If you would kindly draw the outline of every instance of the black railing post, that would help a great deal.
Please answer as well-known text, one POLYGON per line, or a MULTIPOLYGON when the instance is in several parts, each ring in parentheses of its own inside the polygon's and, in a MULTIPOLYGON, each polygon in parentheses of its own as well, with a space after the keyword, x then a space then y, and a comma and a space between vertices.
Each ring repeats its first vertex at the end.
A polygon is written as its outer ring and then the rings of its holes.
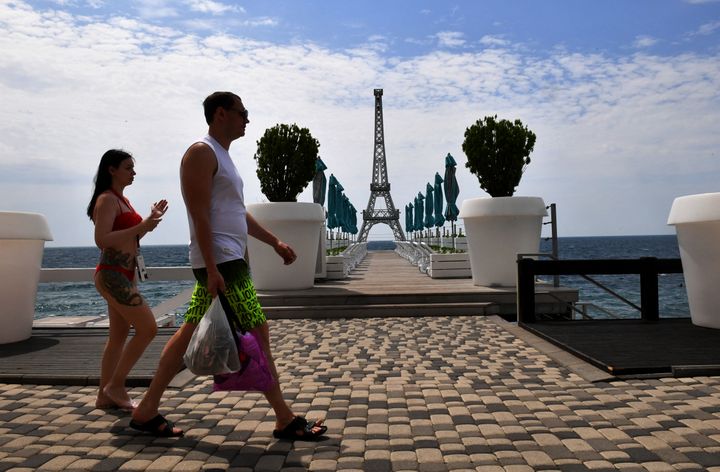
MULTIPOLYGON (((558 240, 557 229, 557 219, 556 204, 552 202, 549 206, 551 217, 551 226, 552 248, 552 254, 555 261, 559 258, 558 240)), ((553 275, 553 286, 557 288, 560 286, 560 275, 553 275)))
POLYGON ((518 266, 517 279, 517 315, 518 323, 532 323, 536 321, 535 316, 535 289, 534 278, 535 280, 534 265, 535 261, 530 258, 525 258, 519 256, 517 262, 518 266))
POLYGON ((640 288, 641 292, 640 296, 641 314, 642 320, 648 322, 657 322, 659 319, 659 304, 658 275, 657 258, 653 257, 640 257, 641 264, 640 281, 640 288))

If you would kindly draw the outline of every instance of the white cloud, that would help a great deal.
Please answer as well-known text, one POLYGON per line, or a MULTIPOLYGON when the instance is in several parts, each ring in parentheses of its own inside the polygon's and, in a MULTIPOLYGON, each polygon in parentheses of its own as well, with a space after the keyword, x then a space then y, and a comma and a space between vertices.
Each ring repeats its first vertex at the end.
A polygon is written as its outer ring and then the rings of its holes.
POLYGON ((461 32, 444 31, 446 32, 440 32, 436 34, 438 44, 442 47, 454 48, 455 47, 463 46, 466 42, 463 38, 464 34, 461 32))
POLYGON ((486 35, 479 40, 480 44, 493 47, 498 46, 505 46, 510 45, 508 41, 496 36, 486 35))
POLYGON ((170 18, 179 16, 178 12, 172 5, 173 2, 169 0, 136 0, 137 5, 136 10, 141 17, 147 19, 170 18))
POLYGON ((211 0, 185 0, 185 3, 189 6, 191 11, 207 13, 214 15, 218 15, 230 12, 237 13, 244 13, 245 11, 242 7, 235 5, 229 5, 219 2, 211 0))
POLYGON ((706 23, 700 26, 693 34, 696 35, 706 36, 712 34, 720 28, 720 21, 716 21, 714 22, 706 23))
POLYGON ((249 19, 243 22, 244 25, 249 26, 255 27, 270 26, 274 27, 279 25, 279 21, 277 19, 269 17, 259 17, 255 18, 249 19))
POLYGON ((720 0, 683 0, 687 3, 692 4, 699 4, 716 3, 720 0))
POLYGON ((658 39, 649 36, 641 35, 636 37, 633 46, 636 48, 648 48, 658 43, 658 39))
MULTIPOLYGON (((170 199, 171 209, 150 243, 186 243, 187 228, 177 181, 178 162, 187 145, 206 131, 200 102, 212 90, 233 90, 240 94, 252 115, 247 137, 234 143, 231 151, 245 181, 247 203, 263 201, 252 160, 257 140, 266 128, 282 121, 307 126, 321 143, 320 154, 359 211, 366 205, 372 165, 374 88, 383 88, 386 150, 394 203, 400 210, 442 168, 448 151, 456 157, 462 199, 483 195, 475 177, 466 172, 461 145, 465 128, 482 116, 494 114, 510 119, 519 118, 539 136, 536 148, 517 194, 538 195, 558 204, 561 235, 656 233, 666 231, 663 216, 675 195, 719 190, 720 168, 716 154, 720 141, 715 124, 720 121, 720 61, 717 55, 654 56, 642 53, 621 57, 553 51, 535 56, 501 44, 485 49, 445 49, 406 59, 384 57, 381 48, 363 47, 338 52, 309 43, 282 45, 220 34, 204 37, 121 17, 95 23, 60 12, 39 12, 22 3, 0 5, 0 93, 4 98, 0 113, 0 197, 4 209, 46 213, 59 245, 91 245, 91 229, 83 214, 100 154, 110 147, 124 147, 136 155, 138 178, 127 193, 139 210, 161 197, 170 199)), ((386 38, 374 38, 369 44, 383 44, 386 38)), ((309 188, 300 198, 309 201, 309 188)))

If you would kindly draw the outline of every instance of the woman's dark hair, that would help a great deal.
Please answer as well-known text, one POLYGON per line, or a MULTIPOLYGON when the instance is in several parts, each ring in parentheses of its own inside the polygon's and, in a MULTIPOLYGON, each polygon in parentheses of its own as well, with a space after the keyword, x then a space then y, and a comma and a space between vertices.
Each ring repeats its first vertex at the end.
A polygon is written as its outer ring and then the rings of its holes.
POLYGON ((111 149, 104 153, 102 157, 94 180, 95 184, 93 195, 87 209, 87 215, 93 221, 93 214, 97 199, 99 195, 111 188, 112 178, 108 168, 119 168, 121 162, 127 159, 133 159, 132 155, 125 151, 116 149, 111 149))
POLYGON ((225 109, 229 109, 233 107, 236 99, 240 101, 240 97, 231 92, 214 92, 205 99, 203 103, 204 113, 205 118, 208 125, 213 121, 214 114, 218 107, 221 107, 225 109))

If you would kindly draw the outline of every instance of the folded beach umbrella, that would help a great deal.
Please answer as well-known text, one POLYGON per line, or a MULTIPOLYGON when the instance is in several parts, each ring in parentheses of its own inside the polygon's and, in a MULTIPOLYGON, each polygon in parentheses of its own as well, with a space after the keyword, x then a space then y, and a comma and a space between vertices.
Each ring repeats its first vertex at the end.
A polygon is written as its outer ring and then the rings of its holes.
POLYGON ((436 172, 435 176, 434 191, 434 196, 433 194, 434 202, 435 226, 439 228, 443 226, 445 222, 445 218, 443 216, 443 193, 442 186, 443 180, 441 176, 436 172))
POLYGON ((355 207, 351 204, 350 205, 350 210, 349 215, 350 213, 351 230, 351 234, 357 234, 358 230, 357 225, 357 211, 355 207))
POLYGON ((408 216, 408 205, 406 204, 404 209, 405 221, 406 232, 410 232, 410 228, 408 216))
POLYGON ((423 221, 424 215, 424 201, 425 197, 420 191, 416 199, 415 214, 415 231, 421 231, 424 227, 423 221))
POLYGON ((328 222, 327 225, 329 229, 333 229, 338 227, 338 224, 336 216, 337 206, 337 180, 332 173, 329 178, 328 199, 328 213, 327 218, 328 222))
POLYGON ((429 229, 435 226, 435 220, 433 215, 434 207, 434 186, 427 182, 426 188, 425 209, 425 227, 429 229))
POLYGON ((349 199, 344 193, 342 196, 342 227, 344 232, 350 233, 351 228, 350 215, 350 204, 349 199))
POLYGON ((318 157, 315 163, 316 173, 312 181, 313 189, 313 202, 321 205, 322 207, 325 204, 327 180, 324 172, 327 168, 323 161, 318 157))
POLYGON ((447 203, 444 216, 447 221, 451 221, 452 228, 452 232, 454 235, 454 223, 457 219, 459 212, 456 202, 458 197, 459 191, 458 183, 456 177, 456 162, 449 152, 445 159, 445 172, 443 182, 444 195, 447 203))
POLYGON ((336 178, 336 221, 337 227, 345 231, 344 227, 344 213, 343 200, 344 194, 343 192, 344 188, 336 178))
POLYGON ((412 203, 408 203, 405 207, 405 228, 408 233, 412 233, 416 229, 413 225, 413 208, 415 207, 412 203))

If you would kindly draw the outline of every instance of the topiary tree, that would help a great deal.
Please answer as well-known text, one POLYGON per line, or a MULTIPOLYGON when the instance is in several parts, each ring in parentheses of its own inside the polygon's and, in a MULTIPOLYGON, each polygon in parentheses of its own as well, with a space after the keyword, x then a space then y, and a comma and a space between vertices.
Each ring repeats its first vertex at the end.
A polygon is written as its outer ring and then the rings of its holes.
POLYGON ((297 195, 305 188, 315 175, 315 163, 318 156, 319 142, 314 139, 307 128, 301 128, 296 125, 278 124, 271 128, 268 128, 257 143, 258 147, 254 158, 257 163, 257 173, 263 194, 272 202, 292 202, 297 201, 297 195))
POLYGON ((526 167, 530 162, 529 155, 533 149, 537 136, 517 119, 513 122, 504 119, 497 122, 497 115, 485 117, 466 129, 462 149, 468 160, 466 167, 478 177, 481 188, 493 197, 512 196, 519 182, 526 167))

